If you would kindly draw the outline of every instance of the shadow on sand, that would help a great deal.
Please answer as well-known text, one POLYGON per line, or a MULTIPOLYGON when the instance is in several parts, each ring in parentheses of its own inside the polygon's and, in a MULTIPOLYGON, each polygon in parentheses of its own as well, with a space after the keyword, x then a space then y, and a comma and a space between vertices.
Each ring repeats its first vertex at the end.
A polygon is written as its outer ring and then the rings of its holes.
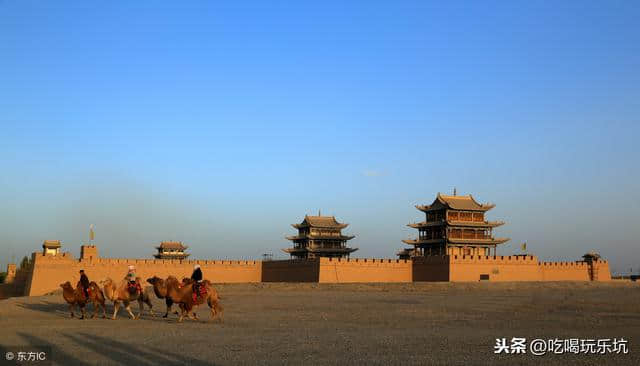
MULTIPOLYGON (((99 336, 82 333, 74 334, 60 334, 75 343, 84 352, 93 353, 102 356, 92 360, 90 358, 82 359, 71 353, 63 351, 60 346, 52 343, 42 338, 23 332, 16 333, 28 342, 28 346, 36 348, 50 347, 52 354, 47 357, 56 364, 69 365, 111 364, 120 364, 127 365, 132 364, 145 366, 158 365, 183 365, 187 364, 197 366, 216 365, 212 362, 199 360, 188 356, 169 352, 153 347, 134 345, 99 336)), ((0 345, 0 351, 5 352, 6 347, 0 345)))
MULTIPOLYGON (((70 317, 69 305, 65 303, 45 302, 39 303, 17 303, 16 305, 19 307, 30 310, 38 311, 50 314, 63 315, 66 317, 70 317)), ((73 312, 80 314, 80 312, 77 306, 73 312)), ((85 310, 87 309, 85 306, 85 310)))
POLYGON ((21 332, 16 333, 28 342, 30 346, 36 347, 43 346, 51 347, 52 355, 48 355, 48 358, 57 364, 66 365, 89 365, 89 363, 78 358, 73 355, 68 353, 61 350, 60 347, 46 340, 36 336, 21 332))
MULTIPOLYGON (((70 318, 69 305, 65 303, 44 302, 40 303, 17 303, 16 306, 29 310, 38 311, 54 315, 65 318, 70 318)), ((85 306, 85 313, 87 318, 90 318, 94 311, 93 304, 85 306)), ((80 317, 82 313, 78 306, 74 307, 74 313, 76 317, 80 317)), ((100 317, 102 314, 101 309, 99 309, 97 317, 100 317)), ((108 305, 107 307, 107 314, 108 312, 108 305)))
POLYGON ((91 335, 82 333, 76 334, 62 334, 66 337, 84 348, 90 350, 107 358, 112 362, 125 364, 146 365, 184 365, 186 364, 198 366, 211 365, 215 363, 202 361, 188 356, 169 352, 165 350, 161 350, 153 348, 147 346, 143 347, 122 342, 112 339, 95 335, 91 335))
MULTIPOLYGON (((62 318, 71 318, 68 304, 64 303, 50 302, 41 302, 39 303, 17 303, 16 306, 29 310, 37 311, 53 315, 62 318)), ((148 321, 172 323, 178 323, 178 315, 175 313, 176 309, 169 313, 168 318, 163 318, 164 313, 164 309, 159 312, 154 308, 155 316, 152 316, 146 306, 140 318, 136 321, 148 321)), ((121 306, 117 315, 117 320, 131 320, 125 309, 121 306)), ((113 303, 106 302, 106 315, 108 320, 110 320, 114 310, 113 303)), ((85 307, 85 319, 90 320, 94 310, 92 303, 85 307)), ((74 309, 75 319, 79 319, 81 313, 77 305, 74 309)), ((102 312, 99 308, 94 320, 102 320, 102 312)), ((131 307, 133 312, 137 316, 139 309, 137 303, 131 307)), ((210 319, 201 317, 197 322, 203 323, 210 319)), ((185 322, 191 322, 193 321, 185 317, 185 322)))

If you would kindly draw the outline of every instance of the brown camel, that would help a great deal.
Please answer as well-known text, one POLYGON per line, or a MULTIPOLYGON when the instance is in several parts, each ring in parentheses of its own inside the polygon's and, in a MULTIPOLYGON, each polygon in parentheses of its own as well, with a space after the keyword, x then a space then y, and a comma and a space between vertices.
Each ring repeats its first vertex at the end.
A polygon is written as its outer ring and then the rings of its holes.
MULTIPOLYGON (((204 299, 197 298, 198 302, 198 304, 193 304, 196 305, 192 307, 191 316, 192 314, 194 320, 198 320, 197 313, 196 315, 195 308, 199 305, 203 303, 204 299)), ((191 284, 195 281, 194 280, 188 277, 183 277, 181 282, 180 287, 183 287, 191 284)), ((180 308, 185 311, 185 304, 180 304, 180 308)), ((210 287, 212 285, 211 284, 208 280, 204 280, 209 284, 210 287)), ((218 302, 216 303, 219 303, 220 297, 221 296, 217 295, 218 302)), ((207 293, 209 293, 209 290, 207 290, 207 293)), ((220 308, 221 310, 221 306, 220 304, 220 308)), ((216 291, 215 288, 214 291, 216 291)), ((177 311, 176 314, 178 314, 177 311)))
MULTIPOLYGON (((166 284, 164 280, 158 277, 154 276, 145 280, 152 285, 154 292, 159 299, 165 299, 166 307, 166 312, 163 318, 167 318, 173 304, 171 297, 167 296, 167 289, 166 284)), ((179 314, 176 311, 175 314, 179 314)))
MULTIPOLYGON (((154 292, 159 299, 165 299, 166 306, 167 306, 165 315, 163 315, 163 318, 167 318, 173 304, 173 301, 170 296, 167 295, 167 289, 165 280, 162 279, 156 276, 153 277, 149 278, 148 277, 147 282, 153 285, 154 292)), ((185 311, 185 308, 184 304, 180 303, 178 305, 182 311, 185 311)), ((194 311, 192 314, 195 319, 197 319, 197 316, 194 311)), ((179 315, 178 311, 175 311, 174 314, 179 315)))
MULTIPOLYGON (((89 298, 85 300, 92 303, 94 311, 91 318, 95 318, 96 314, 97 314, 98 308, 102 307, 103 314, 102 318, 106 318, 105 298, 103 292, 97 284, 93 280, 89 284, 89 288, 88 290, 89 298)), ((79 289, 81 294, 84 299, 85 297, 84 293, 81 289, 81 284, 79 281, 77 284, 77 289, 79 289)))
POLYGON ((214 320, 218 316, 220 317, 220 321, 222 322, 223 308, 220 303, 218 293, 212 285, 210 281, 204 280, 202 283, 205 287, 207 291, 207 295, 203 298, 199 296, 194 303, 193 296, 193 284, 189 279, 188 283, 182 284, 174 276, 169 276, 166 280, 167 294, 172 300, 175 303, 181 304, 182 311, 179 318, 179 322, 181 322, 185 315, 192 319, 191 312, 199 305, 203 304, 206 301, 211 313, 211 319, 214 320))
POLYGON ((87 300, 81 290, 77 288, 75 290, 69 281, 66 282, 59 285, 63 290, 63 297, 69 305, 70 312, 73 319, 74 315, 74 308, 77 304, 80 309, 82 314, 81 319, 85 319, 85 310, 84 308, 87 302, 87 300))
POLYGON ((187 303, 181 304, 181 308, 188 313, 191 311, 194 320, 198 320, 195 309, 206 301, 211 310, 211 319, 215 320, 216 316, 219 316, 221 323, 223 320, 222 316, 223 314, 223 308, 220 302, 221 298, 213 286, 211 282, 206 279, 202 281, 201 286, 205 286, 207 295, 204 297, 197 296, 195 303, 193 300, 193 286, 194 280, 185 276, 182 280, 180 287, 190 287, 192 295, 191 300, 191 304, 187 303))
MULTIPOLYGON (((137 290, 134 292, 130 292, 128 288, 128 281, 124 279, 117 285, 109 278, 108 278, 100 282, 103 286, 105 296, 114 303, 114 311, 112 319, 115 320, 121 301, 132 319, 138 319, 143 311, 145 302, 148 305, 151 315, 155 316, 153 312, 151 301, 149 296, 145 291, 137 290), (134 315, 131 310, 130 305, 131 301, 138 301, 139 305, 139 312, 137 316, 134 315)), ((140 279, 138 276, 135 281, 140 284, 140 279)))

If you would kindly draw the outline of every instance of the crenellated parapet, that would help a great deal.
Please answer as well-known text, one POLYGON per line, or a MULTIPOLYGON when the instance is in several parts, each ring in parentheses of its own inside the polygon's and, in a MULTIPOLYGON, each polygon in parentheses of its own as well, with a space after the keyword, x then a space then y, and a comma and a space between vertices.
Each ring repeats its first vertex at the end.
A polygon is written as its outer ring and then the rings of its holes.
POLYGON ((398 264, 403 264, 410 263, 412 260, 402 259, 388 259, 378 258, 380 259, 372 258, 321 258, 321 263, 329 263, 337 265, 386 265, 395 263, 398 264))
POLYGON ((538 258, 536 256, 528 255, 524 256, 520 255, 508 256, 494 256, 472 255, 449 255, 449 262, 453 264, 460 263, 462 264, 467 263, 480 263, 514 265, 535 264, 535 265, 539 264, 538 258))
POLYGON ((537 264, 542 266, 549 267, 562 267, 573 268, 577 267, 584 268, 588 268, 589 264, 585 262, 541 262, 537 264))

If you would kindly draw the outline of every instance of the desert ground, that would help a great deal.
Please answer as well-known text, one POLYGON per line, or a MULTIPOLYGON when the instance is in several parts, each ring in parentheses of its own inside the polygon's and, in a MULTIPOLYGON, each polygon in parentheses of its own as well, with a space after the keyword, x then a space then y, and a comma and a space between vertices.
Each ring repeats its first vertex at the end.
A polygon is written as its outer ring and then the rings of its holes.
MULTIPOLYGON (((640 284, 629 282, 606 283, 420 283, 398 284, 217 284, 225 310, 223 323, 208 321, 208 308, 198 309, 199 320, 178 323, 175 314, 166 319, 151 316, 146 310, 140 320, 130 320, 122 309, 117 320, 71 318, 60 292, 44 296, 13 298, 0 301, 1 348, 50 346, 54 364, 67 365, 104 364, 166 365, 179 364, 203 365, 216 364, 327 364, 518 365, 522 364, 581 365, 640 365, 640 284), (497 355, 493 353, 497 338, 503 338, 584 339, 621 338, 628 340, 629 354, 585 355, 497 355)), ((164 312, 164 302, 154 297, 154 310, 164 312)))

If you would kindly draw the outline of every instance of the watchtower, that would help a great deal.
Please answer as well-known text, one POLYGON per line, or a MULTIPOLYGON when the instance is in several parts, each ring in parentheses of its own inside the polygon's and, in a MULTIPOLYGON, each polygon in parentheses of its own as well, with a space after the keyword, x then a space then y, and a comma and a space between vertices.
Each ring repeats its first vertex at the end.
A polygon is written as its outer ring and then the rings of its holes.
POLYGON ((99 258, 98 252, 98 248, 94 245, 82 245, 81 248, 81 255, 80 259, 95 259, 99 258))
POLYGON ((15 280, 16 274, 16 264, 14 263, 8 263, 7 268, 7 272, 5 280, 5 283, 11 283, 15 280))
POLYGON ((43 255, 51 255, 55 256, 59 254, 60 254, 61 244, 62 243, 58 240, 45 240, 43 243, 43 255))

